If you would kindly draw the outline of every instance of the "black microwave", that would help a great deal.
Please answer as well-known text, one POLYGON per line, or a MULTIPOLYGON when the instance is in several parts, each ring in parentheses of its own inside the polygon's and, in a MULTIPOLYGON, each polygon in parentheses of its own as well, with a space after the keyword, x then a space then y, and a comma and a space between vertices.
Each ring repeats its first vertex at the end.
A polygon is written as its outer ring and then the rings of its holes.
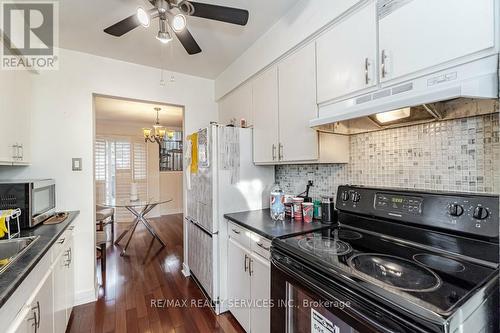
POLYGON ((56 197, 55 188, 55 180, 51 179, 40 179, 38 180, 0 180, 0 210, 19 208, 21 210, 20 223, 21 230, 33 227, 49 218, 55 214, 56 197))

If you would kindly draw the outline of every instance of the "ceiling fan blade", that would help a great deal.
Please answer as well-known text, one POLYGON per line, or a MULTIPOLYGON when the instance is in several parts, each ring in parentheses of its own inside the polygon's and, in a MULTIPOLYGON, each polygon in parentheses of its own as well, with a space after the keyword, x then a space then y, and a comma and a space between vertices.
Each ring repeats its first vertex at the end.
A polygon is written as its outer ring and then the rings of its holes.
POLYGON ((130 16, 105 29, 104 28, 104 32, 117 37, 121 36, 139 26, 140 24, 136 14, 134 14, 130 16))
POLYGON ((187 28, 186 28, 179 32, 174 31, 177 37, 181 43, 188 53, 190 55, 198 54, 202 51, 200 47, 196 41, 187 28))
POLYGON ((194 7, 194 13, 190 16, 194 16, 209 19, 230 23, 244 26, 247 24, 249 16, 249 12, 246 10, 228 7, 222 6, 189 1, 194 7))

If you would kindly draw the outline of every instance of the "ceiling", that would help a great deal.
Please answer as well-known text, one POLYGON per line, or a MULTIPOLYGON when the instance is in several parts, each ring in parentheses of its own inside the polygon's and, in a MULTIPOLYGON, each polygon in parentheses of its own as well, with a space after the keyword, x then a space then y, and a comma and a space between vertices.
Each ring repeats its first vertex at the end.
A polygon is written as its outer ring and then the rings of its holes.
POLYGON ((153 7, 145 0, 66 0, 60 2, 60 26, 59 30, 60 40, 60 47, 97 55, 193 75, 214 79, 249 47, 299 0, 201 0, 200 2, 247 9, 250 13, 249 23, 245 27, 194 17, 188 17, 188 27, 203 51, 201 54, 189 56, 177 39, 165 46, 155 39, 158 29, 158 20, 153 20, 148 28, 139 27, 121 37, 114 37, 104 33, 103 29, 134 13, 139 6, 149 9, 153 7))
POLYGON ((96 115, 96 120, 115 121, 125 123, 132 123, 142 125, 150 125, 154 124, 156 117, 155 107, 159 107, 162 109, 159 114, 160 118, 160 124, 166 127, 171 127, 182 128, 183 116, 183 109, 182 107, 160 104, 123 99, 113 98, 100 96, 96 96, 94 100, 96 115))

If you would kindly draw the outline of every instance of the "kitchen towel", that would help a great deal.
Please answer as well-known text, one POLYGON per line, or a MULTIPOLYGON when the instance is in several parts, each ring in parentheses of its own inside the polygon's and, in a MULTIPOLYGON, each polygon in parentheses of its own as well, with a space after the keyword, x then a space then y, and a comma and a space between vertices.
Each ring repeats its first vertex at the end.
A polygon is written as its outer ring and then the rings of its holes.
POLYGON ((189 136, 189 138, 191 142, 191 161, 190 166, 191 173, 196 174, 198 171, 198 133, 194 133, 189 136))
POLYGON ((4 211, 0 211, 0 238, 3 238, 8 231, 8 228, 7 223, 9 223, 9 219, 12 214, 12 210, 2 210, 4 211))

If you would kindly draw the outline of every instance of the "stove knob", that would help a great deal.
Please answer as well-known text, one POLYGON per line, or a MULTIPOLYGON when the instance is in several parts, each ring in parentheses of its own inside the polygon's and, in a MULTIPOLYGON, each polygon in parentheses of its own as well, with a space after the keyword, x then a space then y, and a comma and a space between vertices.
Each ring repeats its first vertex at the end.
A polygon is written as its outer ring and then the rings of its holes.
POLYGON ((342 200, 344 201, 348 201, 350 197, 350 195, 348 191, 344 191, 343 193, 342 191, 342 200))
POLYGON ((462 215, 464 212, 464 210, 462 206, 454 203, 455 204, 450 204, 449 209, 449 214, 454 217, 458 217, 462 215))
POLYGON ((489 215, 489 213, 487 209, 481 206, 477 206, 474 210, 473 215, 474 218, 479 220, 483 220, 487 218, 489 215))
POLYGON ((356 203, 359 202, 361 197, 359 193, 355 192, 352 195, 352 201, 356 203))

